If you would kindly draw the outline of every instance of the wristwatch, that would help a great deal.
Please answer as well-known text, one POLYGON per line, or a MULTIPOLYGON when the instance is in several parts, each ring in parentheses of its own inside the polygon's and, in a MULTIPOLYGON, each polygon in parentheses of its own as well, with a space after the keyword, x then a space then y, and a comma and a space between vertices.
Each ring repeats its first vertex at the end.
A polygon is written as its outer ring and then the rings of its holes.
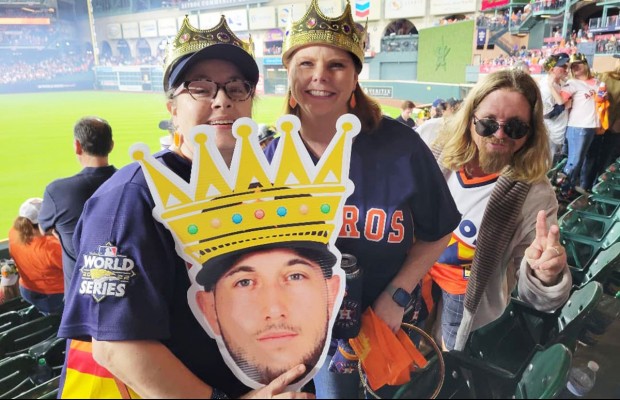
POLYGON ((397 288, 390 284, 389 283, 386 287, 385 291, 392 296, 395 303, 404 308, 408 306, 412 299, 411 294, 405 290, 401 288, 397 288))

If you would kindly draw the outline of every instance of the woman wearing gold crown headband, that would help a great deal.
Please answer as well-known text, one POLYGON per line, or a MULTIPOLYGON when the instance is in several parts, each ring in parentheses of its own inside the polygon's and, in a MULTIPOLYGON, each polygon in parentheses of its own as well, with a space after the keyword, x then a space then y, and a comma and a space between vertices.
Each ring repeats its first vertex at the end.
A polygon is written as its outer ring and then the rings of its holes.
MULTIPOLYGON (((86 204, 74 237, 78 260, 69 290, 59 336, 73 339, 67 354, 60 397, 83 398, 125 398, 137 396, 155 398, 220 398, 245 396, 258 398, 283 397, 307 398, 308 394, 283 392, 287 385, 303 373, 303 368, 293 368, 260 390, 251 391, 234 376, 223 360, 215 340, 211 339, 192 314, 187 296, 190 285, 186 262, 177 255, 173 238, 167 229, 153 217, 154 202, 141 167, 136 162, 120 170, 96 192, 86 204)), ((207 123, 215 128, 218 147, 225 161, 230 164, 235 141, 231 131, 233 122, 240 117, 250 117, 255 87, 258 80, 258 68, 251 53, 251 44, 238 40, 223 18, 213 29, 199 31, 192 27, 186 19, 167 53, 164 75, 167 104, 175 130, 174 146, 153 156, 182 179, 188 182, 194 152, 189 136, 191 127, 207 123)))
MULTIPOLYGON (((353 143, 350 176, 356 188, 345 204, 343 227, 336 245, 341 252, 354 255, 363 271, 362 309, 371 306, 377 315, 394 331, 399 330, 407 306, 418 283, 447 245, 450 234, 459 223, 460 216, 444 180, 431 153, 418 136, 409 127, 382 114, 379 104, 365 94, 357 81, 364 62, 364 31, 355 26, 348 3, 343 15, 337 18, 328 18, 319 10, 317 1, 313 0, 303 19, 289 24, 284 45, 283 62, 288 72, 289 92, 286 98, 287 113, 297 114, 301 121, 301 137, 316 161, 323 154, 335 133, 336 121, 342 114, 353 113, 361 120, 362 130, 353 143)), ((358 398, 359 378, 357 374, 340 374, 328 372, 329 358, 315 378, 317 397, 330 398, 358 398)), ((272 155, 276 145, 273 141, 266 153, 269 159, 272 155)))

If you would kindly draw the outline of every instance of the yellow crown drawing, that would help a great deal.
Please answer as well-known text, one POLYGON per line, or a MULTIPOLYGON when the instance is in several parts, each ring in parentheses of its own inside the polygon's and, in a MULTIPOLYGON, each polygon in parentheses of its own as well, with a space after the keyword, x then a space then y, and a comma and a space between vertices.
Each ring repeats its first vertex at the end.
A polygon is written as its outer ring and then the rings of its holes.
POLYGON ((315 167, 299 135, 300 123, 298 118, 292 115, 282 116, 276 124, 281 136, 271 164, 269 164, 259 145, 257 125, 250 118, 240 118, 233 126, 233 134, 238 138, 229 170, 215 145, 215 133, 212 127, 201 125, 193 128, 194 154, 190 182, 186 182, 150 155, 146 146, 142 144, 133 145, 129 153, 142 167, 156 205, 153 214, 174 236, 179 254, 193 264, 202 265, 211 258, 243 249, 267 244, 300 241, 307 241, 334 245, 342 218, 341 210, 347 197, 353 190, 353 184, 348 178, 352 140, 360 131, 360 122, 354 115, 346 114, 338 119, 335 136, 315 167))
MULTIPOLYGON (((187 15, 184 19, 182 25, 173 41, 167 44, 164 62, 164 74, 165 80, 169 74, 172 67, 183 57, 215 44, 231 44, 240 47, 254 58, 254 48, 251 35, 248 42, 243 41, 237 37, 227 24, 225 16, 222 15, 218 24, 212 28, 203 30, 198 29, 191 25, 187 15)), ((163 87, 168 88, 168 83, 166 80, 163 87)))
POLYGON ((312 0, 310 5, 304 16, 299 21, 294 21, 290 18, 287 25, 283 47, 283 62, 286 64, 291 53, 295 50, 308 44, 325 44, 337 47, 350 52, 355 56, 361 68, 364 62, 364 52, 366 32, 366 27, 363 29, 358 29, 356 24, 352 17, 350 4, 348 0, 344 12, 341 16, 334 18, 327 17, 320 9, 318 4, 318 0, 312 0))

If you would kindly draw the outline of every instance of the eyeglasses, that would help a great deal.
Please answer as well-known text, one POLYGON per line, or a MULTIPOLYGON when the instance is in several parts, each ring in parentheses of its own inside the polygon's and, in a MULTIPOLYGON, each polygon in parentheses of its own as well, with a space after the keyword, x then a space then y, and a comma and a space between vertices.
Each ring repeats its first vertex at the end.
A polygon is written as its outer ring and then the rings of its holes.
POLYGON ((477 134, 483 137, 487 137, 492 135, 499 130, 500 127, 503 127, 504 133, 512 139, 520 139, 527 135, 530 129, 529 125, 525 123, 517 118, 512 118, 502 125, 494 119, 488 118, 478 119, 474 114, 473 121, 477 134))
POLYGON ((187 81, 183 82, 175 91, 171 98, 173 98, 179 95, 185 90, 189 93, 192 98, 197 101, 205 101, 215 99, 220 89, 223 89, 229 99, 237 102, 244 101, 251 97, 254 91, 254 85, 247 81, 234 79, 222 84, 209 80, 187 81))

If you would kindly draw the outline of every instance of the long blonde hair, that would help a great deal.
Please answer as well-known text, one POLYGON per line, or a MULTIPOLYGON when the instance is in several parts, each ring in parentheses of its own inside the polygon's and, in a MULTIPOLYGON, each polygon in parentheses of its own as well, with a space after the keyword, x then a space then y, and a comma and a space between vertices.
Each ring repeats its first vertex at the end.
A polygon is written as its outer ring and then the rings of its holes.
POLYGON ((433 145, 442 149, 441 163, 446 168, 456 171, 477 158, 478 148, 472 138, 471 125, 472 118, 480 103, 491 93, 501 89, 507 89, 522 94, 530 105, 530 130, 529 135, 524 146, 515 153, 510 163, 501 173, 508 178, 529 183, 534 183, 545 179, 551 164, 547 131, 543 121, 543 109, 540 91, 534 79, 528 74, 518 70, 504 69, 490 74, 481 80, 471 91, 464 100, 458 112, 446 121, 437 140, 433 145))
MULTIPOLYGON (((594 76, 590 67, 587 61, 582 61, 584 62, 580 62, 585 66, 586 72, 586 80, 591 79, 594 77, 594 76)), ((569 74, 572 79, 579 79, 577 78, 576 78, 571 67, 569 67, 569 74)))

